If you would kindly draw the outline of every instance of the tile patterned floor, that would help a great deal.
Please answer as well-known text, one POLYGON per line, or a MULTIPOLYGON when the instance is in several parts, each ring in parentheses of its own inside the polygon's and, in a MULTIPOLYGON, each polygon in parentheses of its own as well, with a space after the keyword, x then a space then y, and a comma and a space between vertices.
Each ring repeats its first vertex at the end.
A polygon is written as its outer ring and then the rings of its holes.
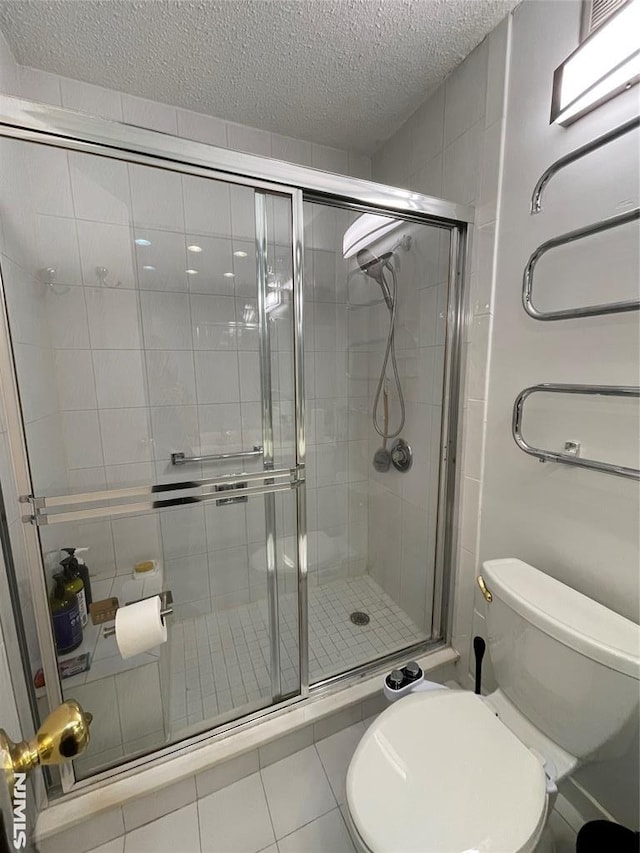
MULTIPOLYGON (((193 726, 220 718, 237 716, 237 710, 267 704, 271 697, 268 614, 267 601, 259 601, 216 613, 184 620, 172 626, 170 640, 170 713, 172 736, 193 726)), ((371 577, 365 576, 339 580, 309 590, 310 673, 312 681, 344 671, 424 639, 425 635, 371 577), (348 617, 355 610, 366 611, 371 618, 368 626, 358 627, 348 617)), ((298 679, 298 644, 297 599, 293 594, 284 594, 280 601, 281 644, 280 649, 283 693, 295 692, 298 679)))
MULTIPOLYGON (((371 718, 340 731, 294 754, 213 792, 156 820, 151 821, 96 849, 90 853, 355 853, 344 819, 346 773, 353 753, 371 718)), ((556 853, 572 853, 575 849, 575 833, 555 811, 549 823, 556 843, 556 853)))

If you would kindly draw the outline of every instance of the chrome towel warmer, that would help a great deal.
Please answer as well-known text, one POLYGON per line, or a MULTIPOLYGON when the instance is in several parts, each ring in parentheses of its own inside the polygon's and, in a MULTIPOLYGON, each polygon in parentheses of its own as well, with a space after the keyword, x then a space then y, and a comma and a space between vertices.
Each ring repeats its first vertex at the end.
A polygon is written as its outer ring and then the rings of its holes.
MULTIPOLYGON (((640 309, 640 300, 629 300, 555 311, 540 311, 534 306, 532 298, 534 269, 541 256, 551 249, 600 232, 626 224, 640 218, 640 208, 636 208, 625 213, 602 220, 549 240, 539 246, 531 255, 524 270, 522 298, 525 311, 534 319, 544 321, 559 320, 626 312, 640 309)), ((640 116, 637 116, 558 159, 548 167, 536 183, 532 195, 530 213, 534 215, 542 211, 542 196, 545 188, 553 176, 564 167, 578 160, 640 126, 640 116)))
POLYGON ((534 188, 531 201, 531 214, 536 214, 542 211, 542 197, 544 190, 552 177, 563 168, 634 129, 640 127, 640 116, 637 116, 560 158, 547 168, 537 182, 534 188))
MULTIPOLYGON (((640 398, 640 387, 547 383, 527 387, 519 393, 513 405, 512 418, 512 435, 517 446, 524 452, 537 458, 542 462, 552 461, 632 479, 640 480, 640 469, 580 457, 578 442, 566 442, 564 452, 549 451, 529 445, 523 437, 522 428, 525 401, 533 394, 540 392, 634 398, 640 398)), ((531 255, 524 270, 522 294, 523 307, 527 314, 534 319, 543 321, 603 315, 638 310, 640 306, 640 300, 632 300, 553 311, 540 311, 534 305, 532 299, 535 266, 541 257, 551 249, 636 220, 640 218, 640 208, 635 208, 622 214, 599 221, 544 242, 531 255)), ((530 214, 538 214, 541 210, 542 194, 550 179, 562 168, 640 126, 640 116, 637 116, 557 160, 546 169, 535 185, 531 201, 530 214)))
POLYGON ((523 306, 527 314, 536 320, 547 321, 604 315, 632 311, 640 309, 640 300, 632 300, 599 304, 589 306, 552 311, 540 311, 533 303, 534 268, 543 255, 550 250, 600 232, 621 226, 640 218, 640 208, 635 208, 628 212, 605 219, 548 240, 537 247, 530 257, 525 267, 523 278, 522 295, 523 306))
POLYGON ((545 392, 565 394, 577 394, 616 397, 631 397, 640 398, 640 387, 544 383, 528 387, 519 393, 514 403, 512 417, 512 435, 518 447, 526 453, 537 458, 542 462, 552 461, 598 471, 636 480, 640 480, 640 469, 583 458, 573 454, 550 451, 528 445, 522 434, 522 425, 525 401, 531 395, 538 392, 545 392))

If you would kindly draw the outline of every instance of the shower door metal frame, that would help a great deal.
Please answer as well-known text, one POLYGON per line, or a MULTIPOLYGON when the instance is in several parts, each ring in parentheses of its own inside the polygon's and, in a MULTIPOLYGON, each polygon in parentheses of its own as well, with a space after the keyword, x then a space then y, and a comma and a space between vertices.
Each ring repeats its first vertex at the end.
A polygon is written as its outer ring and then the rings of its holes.
MULTIPOLYGON (((271 346, 266 305, 268 249, 266 198, 264 193, 256 192, 254 195, 257 253, 259 348, 263 437, 263 470, 272 472, 274 465, 273 410, 271 372, 271 346)), ((270 642, 270 670, 272 698, 276 701, 281 697, 281 685, 278 582, 276 556, 277 552, 276 535, 277 529, 275 499, 273 490, 264 494, 266 564, 268 607, 268 618, 271 629, 269 638, 270 642)), ((272 483, 271 479, 266 483, 272 483)))
MULTIPOLYGON (((311 692, 309 686, 308 653, 307 538, 305 488, 296 488, 300 678, 299 695, 124 764, 76 783, 72 771, 65 772, 65 793, 74 793, 107 784, 112 778, 129 776, 143 764, 149 766, 198 747, 204 741, 219 737, 310 696, 326 692, 339 683, 347 683, 413 652, 439 649, 450 637, 449 594, 455 539, 456 492, 459 474, 455 465, 459 447, 458 414, 460 407, 460 354, 463 321, 462 296, 467 273, 464 268, 469 230, 474 217, 472 208, 407 190, 334 174, 250 154, 245 154, 57 107, 2 95, 0 99, 0 136, 162 168, 176 172, 220 180, 290 197, 292 209, 294 308, 294 385, 296 428, 296 466, 304 478, 306 442, 304 418, 303 319, 303 192, 333 203, 394 215, 446 229, 452 235, 449 278, 449 300, 439 488, 439 503, 432 639, 376 660, 314 686, 311 692)), ((51 660, 43 660, 50 701, 62 699, 51 635, 40 636, 49 620, 41 551, 35 527, 27 527, 31 585, 38 619, 39 642, 45 659, 49 649, 51 660)), ((9 425, 13 449, 21 448, 21 472, 17 475, 25 494, 30 492, 30 473, 16 386, 14 400, 9 401, 9 425)), ((4 371, 15 387, 16 375, 11 353, 5 295, 2 288, 4 333, 0 348, 4 371)))

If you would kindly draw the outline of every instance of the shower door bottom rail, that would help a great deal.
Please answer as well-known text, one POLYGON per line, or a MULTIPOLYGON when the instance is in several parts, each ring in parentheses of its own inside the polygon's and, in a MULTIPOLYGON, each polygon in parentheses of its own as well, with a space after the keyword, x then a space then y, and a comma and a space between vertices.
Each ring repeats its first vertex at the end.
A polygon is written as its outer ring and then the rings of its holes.
POLYGON ((94 519, 148 512, 159 509, 223 500, 227 501, 237 497, 245 498, 297 489, 305 480, 305 465, 297 465, 293 467, 256 472, 246 472, 199 480, 131 487, 78 494, 45 497, 41 496, 20 496, 20 502, 30 504, 32 512, 21 517, 23 522, 40 526, 86 519, 94 519), (168 493, 168 497, 160 498, 159 495, 168 493), (136 502, 135 498, 148 498, 136 502), (189 493, 198 490, 197 494, 189 493))

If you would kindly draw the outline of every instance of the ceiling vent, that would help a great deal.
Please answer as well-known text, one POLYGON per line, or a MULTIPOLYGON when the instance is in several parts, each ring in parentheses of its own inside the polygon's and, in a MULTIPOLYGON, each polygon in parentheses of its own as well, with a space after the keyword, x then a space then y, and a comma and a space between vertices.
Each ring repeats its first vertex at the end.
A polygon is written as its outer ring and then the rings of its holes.
POLYGON ((583 0, 580 40, 582 42, 601 25, 617 10, 629 0, 583 0))

